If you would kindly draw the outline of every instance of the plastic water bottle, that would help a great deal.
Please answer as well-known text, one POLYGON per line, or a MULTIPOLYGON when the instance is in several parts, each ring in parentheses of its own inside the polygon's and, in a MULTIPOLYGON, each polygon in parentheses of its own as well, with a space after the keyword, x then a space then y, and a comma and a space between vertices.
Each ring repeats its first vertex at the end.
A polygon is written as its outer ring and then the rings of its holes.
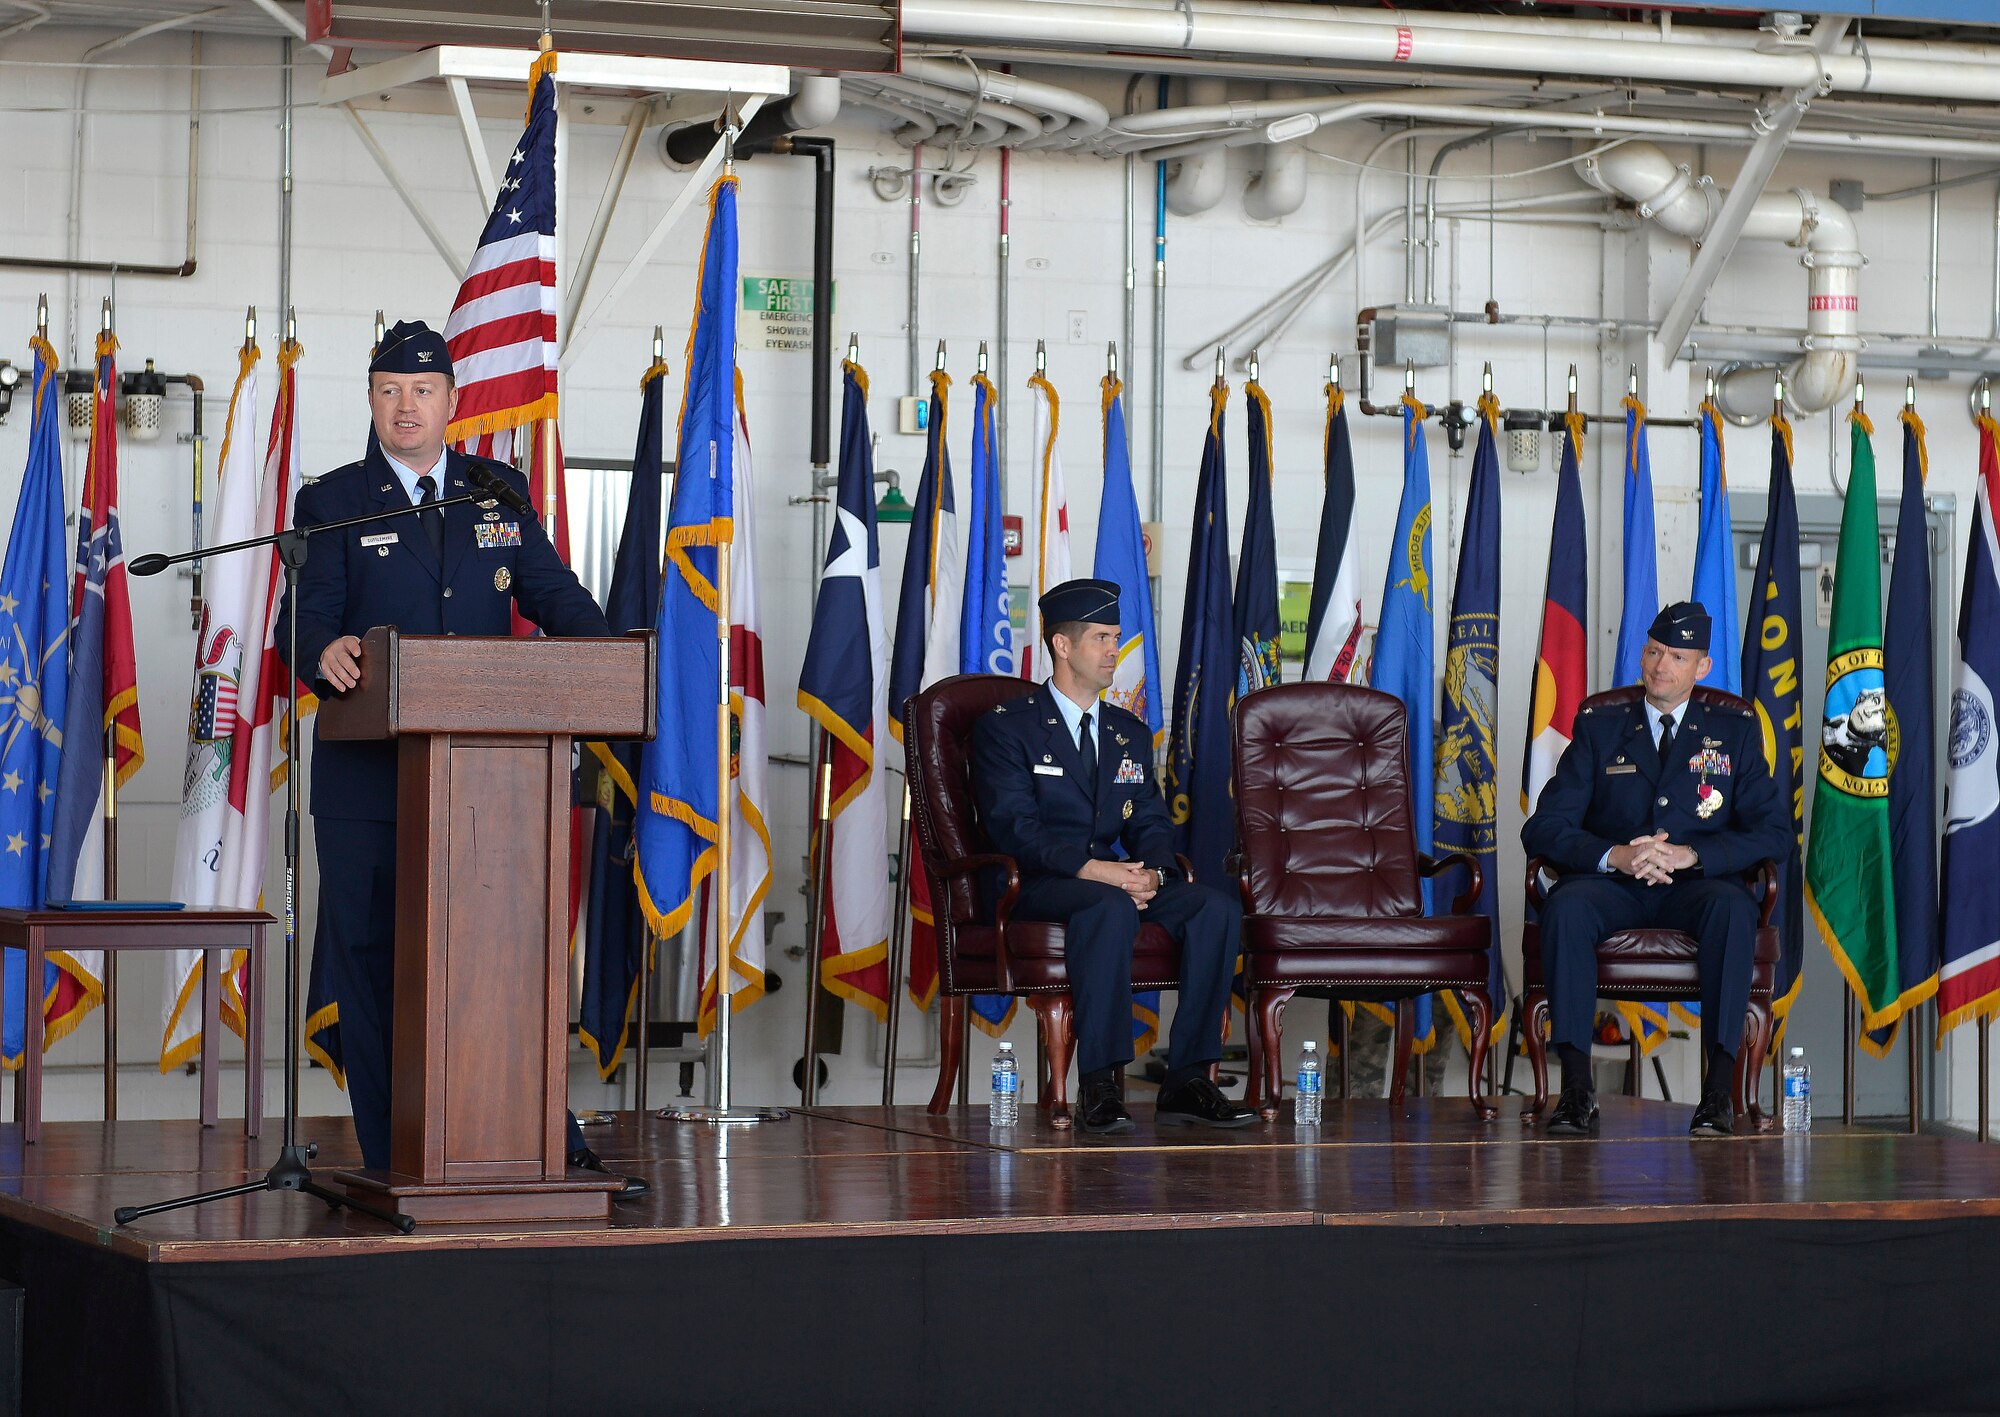
POLYGON ((1810 1070, 1802 1047, 1795 1046, 1790 1049, 1783 1071, 1783 1095, 1782 1128, 1785 1133, 1810 1133, 1811 1126, 1810 1070))
POLYGON ((1296 1082, 1294 1122, 1297 1127, 1317 1127, 1321 1122, 1323 1095, 1323 1079, 1321 1062, 1316 1041, 1306 1040, 1303 1046, 1296 1082))
POLYGON ((991 1074, 991 1095, 989 1105, 989 1125, 994 1127, 1013 1126, 1019 1121, 1019 1077, 1016 1059, 1010 1042, 1002 1041, 992 1063, 991 1074))

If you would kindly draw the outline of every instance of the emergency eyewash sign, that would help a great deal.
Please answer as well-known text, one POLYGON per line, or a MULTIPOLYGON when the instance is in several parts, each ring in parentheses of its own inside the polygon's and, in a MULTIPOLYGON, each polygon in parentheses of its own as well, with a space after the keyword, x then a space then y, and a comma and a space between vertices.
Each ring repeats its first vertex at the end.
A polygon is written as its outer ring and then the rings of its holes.
MULTIPOLYGON (((741 278, 742 344, 755 349, 808 351, 811 347, 814 283, 810 277, 746 275, 741 278)), ((833 291, 829 290, 829 315, 833 308, 833 291)))

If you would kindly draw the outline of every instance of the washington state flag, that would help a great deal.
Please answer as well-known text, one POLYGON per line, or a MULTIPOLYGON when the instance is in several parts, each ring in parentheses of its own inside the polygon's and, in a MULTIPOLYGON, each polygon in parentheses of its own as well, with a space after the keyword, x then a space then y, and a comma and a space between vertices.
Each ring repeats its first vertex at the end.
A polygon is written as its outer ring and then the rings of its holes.
POLYGON ((1826 690, 1806 865, 1806 898, 1825 943, 1860 1004, 1864 1031, 1895 1023, 1903 1008, 1899 983, 1888 790, 1899 738, 1893 705, 1887 699, 1882 634, 1879 531, 1870 424, 1858 410, 1852 416, 1852 461, 1841 526, 1829 633, 1826 690))

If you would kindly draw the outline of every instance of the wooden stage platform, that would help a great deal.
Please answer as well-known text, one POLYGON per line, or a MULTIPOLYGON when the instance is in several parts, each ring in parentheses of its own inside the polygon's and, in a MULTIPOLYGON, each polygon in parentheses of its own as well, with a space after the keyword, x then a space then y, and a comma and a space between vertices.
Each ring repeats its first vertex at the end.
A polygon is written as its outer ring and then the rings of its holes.
MULTIPOLYGON (((1273 1411, 1303 1401, 1357 1410, 1785 1411, 2000 1409, 2000 1348, 1940 1320, 1962 1288, 1970 1317, 1985 1312, 2000 1263, 2000 1146, 1823 1126, 1809 1137, 1690 1141, 1685 1106, 1608 1097, 1596 1141, 1551 1141, 1519 1124, 1516 1098, 1488 1125, 1451 1099, 1334 1104, 1316 1135, 1282 1123, 1230 1133, 1156 1128, 1142 1104, 1136 1134, 1107 1140, 1051 1130, 1031 1112, 1011 1134, 987 1128, 983 1111, 931 1119, 918 1108, 822 1108, 774 1125, 723 1130, 625 1116, 590 1139, 611 1166, 645 1175, 655 1189, 604 1225, 427 1226, 408 1237, 294 1194, 266 1194, 115 1227, 114 1208, 249 1179, 276 1147, 189 1122, 51 1123, 34 1147, 0 1128, 0 1272, 27 1288, 28 1412, 235 1413, 273 1382, 296 1412, 956 1412, 1074 1410, 1108 1399, 1149 1411, 1273 1411), (96 1358, 108 1333, 122 1334, 118 1364, 96 1358)), ((328 1170, 357 1160, 345 1118, 303 1123, 328 1170)))

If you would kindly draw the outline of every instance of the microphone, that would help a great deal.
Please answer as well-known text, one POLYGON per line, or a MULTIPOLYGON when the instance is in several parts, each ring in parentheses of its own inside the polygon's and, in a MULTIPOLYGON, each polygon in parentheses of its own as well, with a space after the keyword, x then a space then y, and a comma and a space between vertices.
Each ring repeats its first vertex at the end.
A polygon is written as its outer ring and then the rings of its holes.
POLYGON ((532 518, 536 515, 532 503, 505 480, 477 461, 467 462, 468 475, 480 489, 501 502, 518 514, 532 518))
POLYGON ((130 574, 138 576, 151 576, 165 569, 169 563, 169 557, 161 553, 149 553, 134 558, 127 563, 127 568, 130 574))

